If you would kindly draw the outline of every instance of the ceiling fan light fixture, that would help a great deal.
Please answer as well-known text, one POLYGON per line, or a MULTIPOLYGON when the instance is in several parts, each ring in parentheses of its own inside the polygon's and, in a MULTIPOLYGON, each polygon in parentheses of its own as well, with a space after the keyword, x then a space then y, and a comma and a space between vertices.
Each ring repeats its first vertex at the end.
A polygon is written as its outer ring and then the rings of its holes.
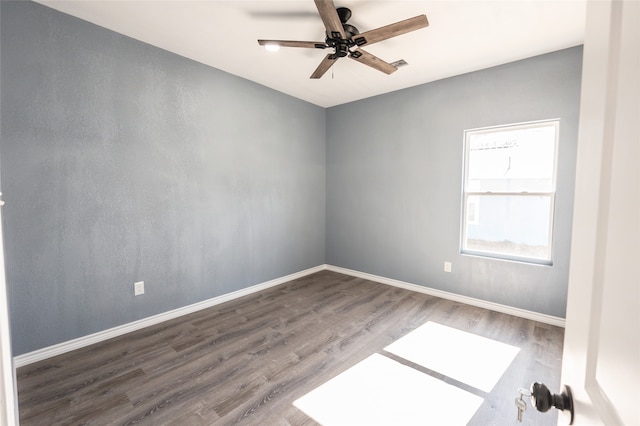
POLYGON ((264 45, 264 46, 266 50, 272 52, 276 52, 280 50, 280 45, 275 43, 268 43, 264 45))

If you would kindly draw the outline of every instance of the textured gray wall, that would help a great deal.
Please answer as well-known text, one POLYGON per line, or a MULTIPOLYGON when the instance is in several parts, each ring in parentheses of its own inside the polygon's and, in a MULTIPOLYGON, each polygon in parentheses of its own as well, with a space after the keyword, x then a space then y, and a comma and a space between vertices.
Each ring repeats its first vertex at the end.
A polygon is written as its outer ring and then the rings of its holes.
POLYGON ((19 354, 143 318, 325 263, 325 110, 274 91, 117 34, 34 3, 2 1, 1 30, 1 138, 6 254, 14 354, 19 354), (146 295, 133 297, 133 281, 145 280, 146 295))
POLYGON ((560 317, 565 316, 570 247, 582 52, 582 47, 577 47, 332 108, 327 111, 327 263, 480 299, 560 317), (467 129, 551 118, 561 118, 553 259, 553 266, 541 266, 460 255, 461 186, 463 167, 463 131, 467 129), (453 262, 453 273, 443 273, 443 261, 453 262))

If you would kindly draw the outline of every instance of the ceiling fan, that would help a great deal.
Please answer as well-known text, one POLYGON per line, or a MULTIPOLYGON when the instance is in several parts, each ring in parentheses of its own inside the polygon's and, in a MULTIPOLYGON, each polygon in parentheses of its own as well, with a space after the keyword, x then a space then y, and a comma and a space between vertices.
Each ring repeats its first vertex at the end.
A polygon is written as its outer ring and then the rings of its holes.
POLYGON ((351 15, 351 10, 345 7, 336 8, 332 0, 314 0, 317 9, 326 29, 326 38, 325 42, 276 40, 258 40, 259 45, 267 47, 295 47, 321 49, 333 49, 333 53, 328 54, 322 61, 309 78, 314 79, 320 79, 338 59, 346 56, 368 66, 385 73, 390 74, 397 70, 397 67, 365 51, 360 47, 368 45, 429 26, 426 15, 421 15, 365 32, 360 34, 358 29, 347 23, 351 15))

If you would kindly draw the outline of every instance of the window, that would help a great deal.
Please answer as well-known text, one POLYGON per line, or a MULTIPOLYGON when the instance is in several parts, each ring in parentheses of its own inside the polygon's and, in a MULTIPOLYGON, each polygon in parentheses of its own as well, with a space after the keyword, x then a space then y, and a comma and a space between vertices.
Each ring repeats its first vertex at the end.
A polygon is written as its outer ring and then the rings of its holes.
POLYGON ((462 252, 466 253, 546 264, 551 264, 551 249, 555 192, 557 144, 559 128, 559 120, 546 121, 471 130, 465 131, 465 172, 463 186, 462 252))

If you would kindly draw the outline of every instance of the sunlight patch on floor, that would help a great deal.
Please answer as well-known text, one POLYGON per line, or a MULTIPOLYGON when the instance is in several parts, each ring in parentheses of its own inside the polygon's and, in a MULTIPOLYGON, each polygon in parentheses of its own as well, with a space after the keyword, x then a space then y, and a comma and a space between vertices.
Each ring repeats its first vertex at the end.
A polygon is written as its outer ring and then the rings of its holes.
POLYGON ((520 350, 520 348, 490 339, 432 322, 428 322, 385 348, 389 352, 429 369, 437 372, 486 392, 490 392, 509 366, 520 350))
POLYGON ((294 402, 295 406, 324 426, 391 425, 467 424, 484 400, 482 398, 453 386, 381 355, 374 354, 294 402))

